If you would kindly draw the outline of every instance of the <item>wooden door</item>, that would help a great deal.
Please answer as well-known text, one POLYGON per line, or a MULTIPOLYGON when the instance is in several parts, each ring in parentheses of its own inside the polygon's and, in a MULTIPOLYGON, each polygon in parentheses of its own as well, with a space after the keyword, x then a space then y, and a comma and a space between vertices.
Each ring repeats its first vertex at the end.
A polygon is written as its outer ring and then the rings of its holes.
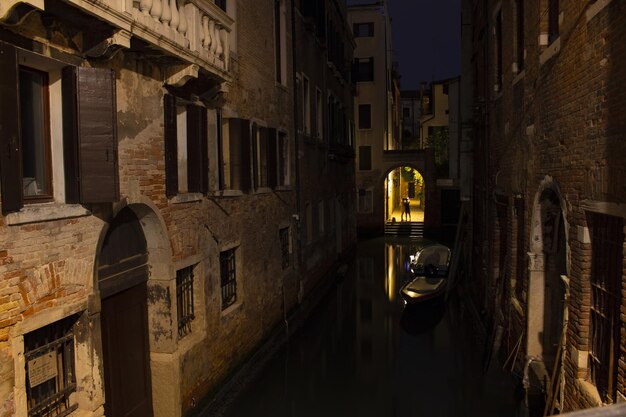
POLYGON ((147 281, 148 277, 146 240, 139 220, 131 209, 123 208, 113 221, 105 237, 98 261, 98 286, 102 298, 101 319, 104 368, 105 396, 105 410, 107 417, 152 417, 151 379, 150 373, 147 308, 147 281))
POLYGON ((147 286, 144 282, 102 300, 101 319, 102 326, 105 386, 105 412, 108 417, 145 417, 152 416, 152 407, 148 336, 147 305, 147 286))

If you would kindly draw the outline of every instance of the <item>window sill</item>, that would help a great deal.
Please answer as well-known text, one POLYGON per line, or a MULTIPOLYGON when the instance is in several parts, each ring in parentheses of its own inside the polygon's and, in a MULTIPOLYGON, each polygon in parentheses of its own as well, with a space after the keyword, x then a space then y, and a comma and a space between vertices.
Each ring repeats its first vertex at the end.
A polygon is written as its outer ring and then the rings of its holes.
POLYGON ((241 301, 237 301, 232 305, 221 311, 221 315, 222 319, 224 319, 228 318, 236 312, 242 307, 242 303, 241 301))
POLYGON ((275 187, 275 191, 279 192, 292 191, 292 186, 290 185, 280 185, 275 187))
POLYGON ((254 191, 254 194, 268 194, 272 192, 272 189, 268 187, 260 187, 254 191))
POLYGON ((213 192, 214 197, 236 197, 243 196, 244 193, 240 190, 221 190, 213 192))
POLYGON ((541 65, 543 65, 560 52, 561 46, 561 38, 559 37, 548 45, 546 49, 540 54, 539 60, 541 65))
POLYGON ((203 194, 199 193, 188 193, 184 194, 180 194, 173 197, 168 200, 173 204, 178 204, 194 202, 201 201, 203 198, 203 194))
POLYGON ((18 225, 65 219, 88 216, 92 213, 80 204, 69 204, 52 202, 54 203, 45 203, 34 205, 25 206, 18 212, 10 213, 5 216, 6 225, 18 225))
POLYGON ((178 349, 179 353, 184 354, 206 339, 206 331, 202 330, 194 333, 193 328, 192 331, 178 340, 178 349))

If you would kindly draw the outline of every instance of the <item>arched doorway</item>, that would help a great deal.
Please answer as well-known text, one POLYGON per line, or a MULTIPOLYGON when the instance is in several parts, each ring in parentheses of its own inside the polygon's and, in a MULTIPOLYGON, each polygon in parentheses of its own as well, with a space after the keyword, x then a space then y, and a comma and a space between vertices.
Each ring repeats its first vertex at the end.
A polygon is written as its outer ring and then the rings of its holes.
POLYGON ((529 264, 529 276, 527 296, 527 356, 542 358, 546 374, 551 375, 554 368, 560 365, 556 360, 564 332, 564 317, 567 288, 565 282, 568 272, 567 221, 564 210, 565 205, 555 181, 548 175, 542 182, 535 197, 531 225, 529 264))
POLYGON ((148 254, 146 240, 140 222, 132 210, 128 207, 121 210, 111 224, 104 238, 97 264, 98 285, 101 297, 101 320, 105 393, 105 414, 110 417, 143 417, 152 415, 152 400, 149 353, 147 306, 148 254))
POLYGON ((423 177, 417 169, 409 166, 402 166, 390 170, 384 180, 385 212, 385 218, 386 222, 399 222, 403 221, 424 222, 425 198, 425 182, 423 177), (408 198, 409 204, 409 212, 407 216, 405 206, 405 199, 408 198))
POLYGON ((547 369, 551 372, 555 364, 556 353, 559 347, 563 330, 563 319, 565 292, 565 286, 561 276, 566 275, 566 240, 563 216, 559 196, 553 189, 549 188, 543 191, 539 199, 541 214, 541 222, 544 263, 544 303, 542 343, 543 347, 543 358, 547 369))

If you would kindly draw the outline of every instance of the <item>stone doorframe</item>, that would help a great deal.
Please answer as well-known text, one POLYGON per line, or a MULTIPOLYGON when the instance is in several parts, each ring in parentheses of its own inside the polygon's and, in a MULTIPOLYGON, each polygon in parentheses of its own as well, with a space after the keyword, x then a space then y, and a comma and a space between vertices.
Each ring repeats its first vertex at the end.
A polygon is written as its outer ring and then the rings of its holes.
MULTIPOLYGON (((171 374, 177 368, 169 359, 176 349, 177 338, 176 323, 170 318, 175 316, 172 306, 171 294, 176 294, 175 285, 175 272, 172 262, 172 252, 165 222, 158 209, 150 199, 138 195, 135 199, 127 198, 114 207, 113 220, 124 207, 131 209, 139 221, 146 240, 148 256, 148 301, 148 316, 150 367, 152 382, 152 394, 154 415, 176 415, 181 412, 176 405, 180 399, 180 379, 171 374), (154 382, 163 379, 164 373, 172 383, 163 386, 154 382)), ((102 348, 100 318, 100 303, 96 302, 98 307, 90 310, 90 321, 98 338, 94 342, 94 349, 97 357, 102 358, 102 348)), ((93 280, 94 299, 100 299, 98 287, 98 258, 102 250, 104 239, 111 223, 106 223, 100 232, 95 256, 93 280)), ((101 358, 99 362, 102 392, 104 397, 103 363, 101 358)))
POLYGON ((529 358, 541 359, 543 355, 542 335, 544 328, 545 280, 545 262, 543 234, 541 218, 541 197, 544 191, 550 189, 558 196, 565 234, 566 254, 566 266, 567 276, 570 276, 571 260, 571 249, 569 243, 569 226, 567 218, 567 205, 555 180, 550 175, 546 175, 540 184, 533 203, 533 210, 530 231, 530 250, 528 254, 528 268, 527 317, 527 339, 526 353, 529 358))

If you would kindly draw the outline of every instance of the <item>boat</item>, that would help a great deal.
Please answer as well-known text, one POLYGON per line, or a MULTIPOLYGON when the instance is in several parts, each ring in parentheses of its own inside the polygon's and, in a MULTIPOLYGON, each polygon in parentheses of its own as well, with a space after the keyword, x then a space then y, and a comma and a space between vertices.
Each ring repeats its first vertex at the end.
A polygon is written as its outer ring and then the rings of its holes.
POLYGON ((415 255, 410 255, 409 266, 410 271, 413 278, 400 288, 400 294, 407 305, 419 303, 439 297, 445 293, 451 255, 451 251, 447 246, 439 244, 430 244, 419 249, 415 255))

